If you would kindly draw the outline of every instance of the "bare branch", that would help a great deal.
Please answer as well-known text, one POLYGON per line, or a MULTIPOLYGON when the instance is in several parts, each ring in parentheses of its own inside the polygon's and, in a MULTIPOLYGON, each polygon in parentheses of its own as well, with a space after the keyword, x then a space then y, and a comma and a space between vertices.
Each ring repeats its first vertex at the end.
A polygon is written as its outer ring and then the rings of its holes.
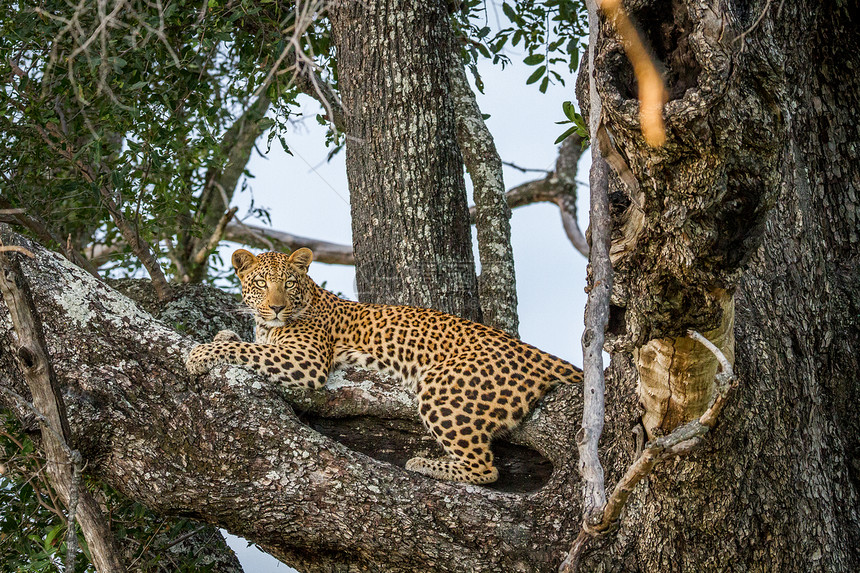
POLYGON ((42 437, 51 481, 68 508, 67 537, 67 568, 74 569, 77 538, 75 530, 75 518, 80 510, 80 524, 89 545, 95 567, 102 573, 126 571, 114 543, 113 537, 96 501, 81 486, 80 475, 82 463, 80 454, 68 447, 66 438, 70 433, 65 409, 46 349, 41 329, 35 318, 32 300, 20 267, 0 251, 0 290, 11 317, 13 326, 18 336, 18 347, 15 354, 33 398, 34 405, 24 401, 37 415, 43 427, 42 437))
MULTIPOLYGON (((611 224, 608 194, 609 168, 598 147, 592 146, 592 164, 590 176, 590 228, 591 238, 589 290, 585 314, 585 330, 582 337, 584 382, 584 403, 581 433, 577 439, 579 454, 579 469, 583 479, 583 523, 585 528, 605 503, 605 490, 603 470, 598 455, 598 442, 604 426, 604 401, 605 385, 602 352, 609 315, 609 302, 612 290, 613 270, 609 257, 611 224)), ((589 130, 591 139, 595 140, 601 121, 601 101, 593 81, 589 84, 589 130)), ((589 69, 593 69, 596 44, 599 27, 598 23, 597 4, 591 0, 588 4, 591 35, 589 42, 589 69)))
MULTIPOLYGON (((555 170, 548 173, 545 178, 527 182, 512 188, 506 194, 508 205, 512 209, 538 202, 550 202, 556 204, 559 208, 565 232, 573 247, 587 258, 589 254, 589 247, 587 241, 578 224, 576 203, 577 195, 577 185, 576 178, 578 161, 583 152, 581 136, 573 135, 565 140, 560 147, 555 170)), ((474 225, 476 214, 476 207, 470 207, 470 220, 474 225)))
MULTIPOLYGON (((559 570, 563 573, 577 570, 580 556, 593 536, 592 524, 599 519, 599 513, 606 503, 604 472, 599 458, 598 443, 604 427, 605 406, 604 402, 605 386, 602 355, 612 289, 613 271, 609 255, 611 223, 608 195, 609 167, 597 146, 592 146, 592 163, 590 177, 590 222, 591 244, 589 271, 589 290, 585 313, 585 330, 582 338, 583 356, 584 396, 582 425, 577 437, 579 457, 578 468, 582 479, 583 516, 581 530, 559 570)), ((590 32, 588 58, 588 70, 594 70, 596 48, 599 32, 599 0, 587 0, 590 32)), ((591 140, 595 140, 601 124, 602 103, 594 81, 589 83, 589 132, 591 140)))
POLYGON ((294 250, 303 247, 310 248, 314 253, 315 261, 331 264, 355 265, 352 247, 294 235, 255 225, 240 224, 235 221, 226 226, 224 237, 227 240, 259 248, 294 250))
POLYGON ((194 256, 194 262, 199 265, 203 263, 210 252, 216 248, 224 235, 226 227, 239 208, 234 206, 226 212, 216 226, 212 234, 206 242, 204 246, 200 248, 194 256))

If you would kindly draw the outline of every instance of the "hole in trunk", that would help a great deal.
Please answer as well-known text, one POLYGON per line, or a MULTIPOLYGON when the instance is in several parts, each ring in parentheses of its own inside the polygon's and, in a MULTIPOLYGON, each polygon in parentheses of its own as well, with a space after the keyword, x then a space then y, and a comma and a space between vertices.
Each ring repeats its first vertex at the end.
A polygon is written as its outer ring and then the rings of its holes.
MULTIPOLYGON (((672 2, 650 2, 629 14, 647 50, 655 61, 658 71, 663 77, 670 101, 681 98, 688 89, 698 87, 698 79, 702 69, 696 57, 695 50, 688 40, 693 28, 693 22, 688 16, 686 7, 676 0, 672 2)), ((638 99, 638 85, 629 60, 620 47, 615 52, 607 55, 606 61, 608 76, 614 78, 615 88, 624 99, 638 99)))
MULTIPOLYGON (((327 418, 305 413, 298 416, 301 421, 318 432, 352 449, 380 461, 403 467, 408 459, 419 455, 432 458, 444 456, 444 451, 422 426, 409 421, 368 417, 327 418)), ((531 448, 513 444, 502 439, 495 439, 492 444, 496 464, 500 474, 498 481, 482 487, 513 493, 528 493, 538 490, 548 482, 553 469, 552 462, 531 448)))

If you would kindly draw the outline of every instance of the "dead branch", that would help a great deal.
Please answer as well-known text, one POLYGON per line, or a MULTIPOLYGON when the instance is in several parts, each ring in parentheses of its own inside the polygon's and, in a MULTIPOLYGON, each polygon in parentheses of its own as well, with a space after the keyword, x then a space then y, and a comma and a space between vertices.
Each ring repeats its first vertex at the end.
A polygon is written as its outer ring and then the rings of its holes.
MULTIPOLYGON (((582 423, 577 439, 579 458, 578 468, 582 479, 583 517, 580 531, 559 571, 563 573, 576 570, 581 554, 588 545, 591 525, 606 503, 604 472, 599 458, 598 443, 604 427, 605 407, 605 384, 602 355, 612 290, 613 270, 609 256, 611 223, 608 195, 609 167, 598 146, 592 147, 592 164, 590 176, 590 222, 591 244, 589 271, 589 290, 585 313, 585 330, 582 337, 583 355, 584 397, 582 423)), ((594 70, 596 48, 599 32, 599 0, 587 0, 590 32, 588 58, 588 70, 594 70)), ((594 82, 590 80, 588 94, 590 139, 595 141, 601 125, 602 103, 594 82)))
POLYGON ((705 435, 714 427, 730 391, 736 383, 736 378, 729 360, 720 349, 697 331, 687 330, 688 336, 702 344, 713 353, 722 368, 716 376, 717 381, 710 406, 698 419, 678 427, 669 434, 649 441, 640 456, 628 469, 613 490, 599 515, 591 519, 587 518, 568 556, 559 569, 560 573, 575 572, 580 558, 590 540, 613 530, 618 523, 628 499, 638 483, 648 475, 660 461, 687 454, 698 446, 705 435))
MULTIPOLYGON (((18 339, 18 348, 14 353, 32 395, 33 405, 17 395, 37 416, 42 426, 42 441, 48 463, 47 469, 53 485, 62 498, 68 510, 67 527, 67 569, 73 571, 77 542, 75 521, 79 511, 81 528, 90 548, 94 564, 100 573, 125 571, 108 525, 95 499, 81 487, 81 473, 82 461, 80 454, 68 447, 67 438, 70 432, 65 409, 46 349, 40 325, 36 320, 32 299, 19 265, 0 251, 0 290, 11 317, 18 339)), ((4 393, 15 393, 4 388, 4 393)))
POLYGON ((310 248, 314 253, 315 260, 323 263, 332 264, 355 265, 353 251, 351 246, 332 243, 306 237, 302 237, 256 225, 250 225, 233 221, 226 226, 224 237, 226 240, 240 243, 257 248, 281 250, 293 250, 303 247, 310 248))
MULTIPOLYGON (((587 524, 605 503, 604 473, 598 455, 598 442, 603 430, 605 407, 604 403, 605 385, 602 352, 609 315, 609 303, 612 290, 613 270, 609 257, 611 221, 608 196, 609 168, 598 146, 592 146, 592 164, 590 176, 590 229, 591 239, 589 285, 588 299, 585 311, 585 330, 582 338, 584 382, 584 404, 581 430, 578 436, 579 468, 583 481, 583 524, 587 524)), ((595 140, 600 127, 601 111, 601 100, 592 81, 589 87, 589 128, 591 139, 595 140)), ((593 69, 595 48, 598 32, 596 4, 589 2, 590 27, 592 34, 589 43, 589 69, 593 69)))
MULTIPOLYGON (((538 202, 548 202, 556 204, 559 208, 565 233, 576 250, 588 258, 589 250, 588 243, 578 224, 576 207, 577 191, 576 177, 578 161, 583 152, 582 138, 577 135, 572 135, 565 140, 560 147, 554 171, 550 171, 544 178, 527 182, 512 188, 506 194, 508 205, 512 209, 538 202)), ((476 218, 476 209, 473 205, 470 209, 470 220, 474 225, 476 218)))

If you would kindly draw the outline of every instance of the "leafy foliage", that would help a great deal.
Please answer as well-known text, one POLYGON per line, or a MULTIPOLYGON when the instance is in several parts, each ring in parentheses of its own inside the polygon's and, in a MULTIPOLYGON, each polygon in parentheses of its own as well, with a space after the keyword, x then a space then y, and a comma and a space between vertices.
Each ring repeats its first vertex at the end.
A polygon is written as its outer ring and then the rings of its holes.
MULTIPOLYGON (((210 2, 204 12, 199 2, 152 3, 145 0, 118 0, 109 14, 100 13, 97 2, 69 3, 59 0, 33 2, 4 0, 0 18, 0 72, 7 80, 0 91, 0 131, 6 144, 0 152, 0 176, 3 197, 10 206, 22 207, 52 230, 54 242, 68 242, 80 252, 95 241, 109 247, 120 242, 115 217, 109 217, 107 201, 116 203, 121 217, 133 225, 140 238, 175 263, 188 263, 199 238, 212 231, 212 211, 218 219, 226 210, 215 183, 227 166, 239 121, 254 120, 257 132, 284 130, 298 91, 288 85, 290 75, 276 73, 296 63, 288 40, 281 31, 297 25, 289 3, 244 1, 224 3, 210 2), (261 121, 270 100, 275 107, 274 120, 261 121), (258 117, 243 115, 258 101, 258 117)), ((324 60, 330 45, 324 20, 314 20, 301 36, 302 48, 314 49, 324 60)), ((236 183, 222 191, 230 198, 236 183)))
POLYGON ((479 57, 488 58, 504 66, 510 61, 504 50, 508 47, 522 49, 528 53, 523 60, 526 65, 536 67, 527 80, 527 84, 537 84, 541 93, 545 93, 551 81, 564 85, 565 81, 559 70, 563 67, 572 72, 577 70, 583 38, 587 36, 587 13, 585 3, 580 0, 519 0, 493 5, 498 26, 494 32, 490 27, 487 3, 477 0, 467 0, 454 20, 457 28, 464 37, 464 54, 478 81, 478 88, 483 90, 475 65, 479 57), (507 25, 501 25, 501 15, 507 19, 507 25))
POLYGON ((575 133, 582 138, 582 149, 585 149, 589 143, 589 132, 588 127, 585 123, 583 118, 580 114, 576 112, 574 106, 571 101, 563 101, 563 112, 568 119, 556 122, 556 124, 573 124, 555 140, 555 144, 561 143, 571 135, 575 133))

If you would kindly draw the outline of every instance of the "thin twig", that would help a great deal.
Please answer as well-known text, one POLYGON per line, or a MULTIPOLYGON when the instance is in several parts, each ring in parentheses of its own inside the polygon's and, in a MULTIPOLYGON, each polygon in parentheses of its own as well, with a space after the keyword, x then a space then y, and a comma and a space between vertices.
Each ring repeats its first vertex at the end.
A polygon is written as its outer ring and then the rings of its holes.
POLYGON ((10 245, 8 246, 4 245, 0 245, 0 252, 16 252, 27 256, 30 258, 35 258, 34 254, 26 248, 14 245, 10 245))
POLYGON ((234 206, 227 211, 221 218, 204 246, 202 246, 194 256, 194 262, 199 265, 203 263, 210 252, 216 247, 223 237, 227 225, 233 218, 239 208, 234 206))
POLYGON ((543 173, 547 174, 552 173, 552 170, 535 168, 528 168, 522 167, 512 162, 502 161, 503 165, 514 169, 523 173, 534 172, 543 173))

